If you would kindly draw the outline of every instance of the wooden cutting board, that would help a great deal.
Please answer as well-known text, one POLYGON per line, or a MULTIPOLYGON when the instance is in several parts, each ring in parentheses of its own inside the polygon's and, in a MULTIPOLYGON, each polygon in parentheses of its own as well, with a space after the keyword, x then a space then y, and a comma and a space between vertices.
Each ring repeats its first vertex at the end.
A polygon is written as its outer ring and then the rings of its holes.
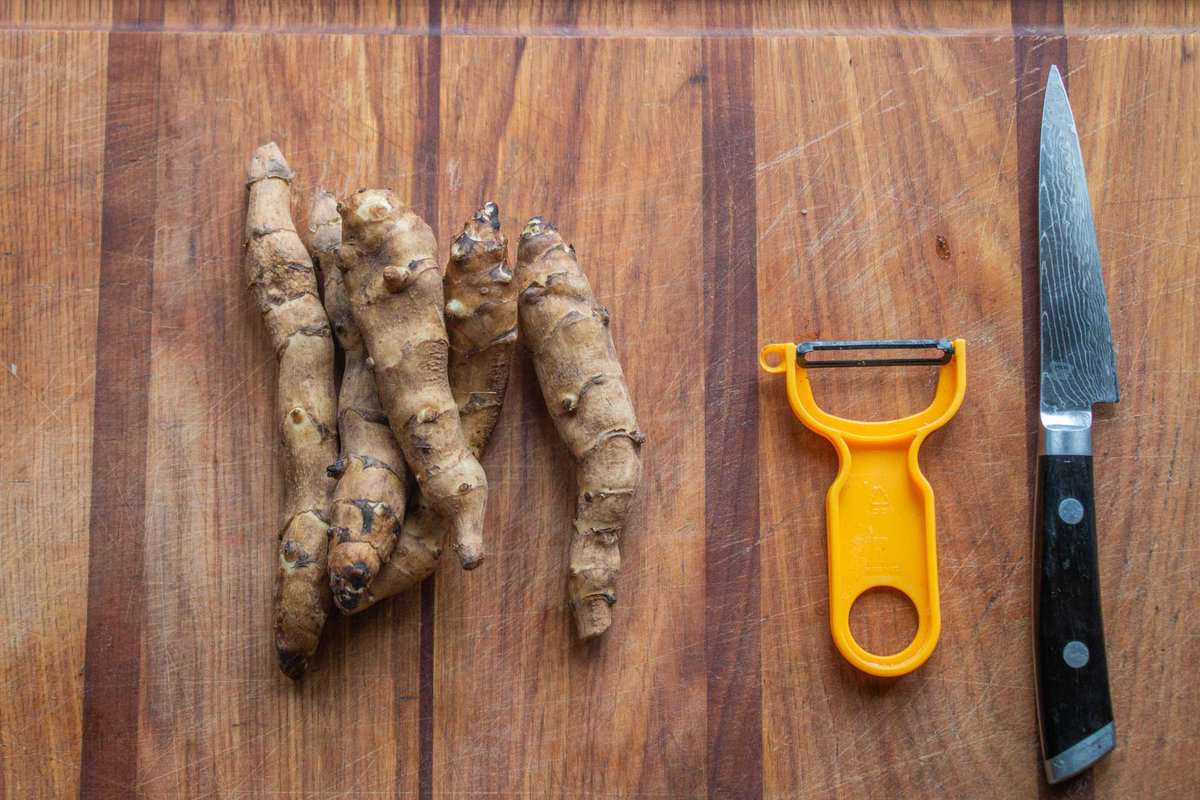
MULTIPOLYGON (((1096 432, 1102 586, 1119 749, 1067 792, 1076 798, 1183 797, 1200 794, 1197 486, 1200 229, 1200 16, 1188 3, 723 3, 663 2, 331 4, 95 4, 6 4, 0 36, 0 344, 0 524, 8 555, 0 564, 0 797, 285 797, 1026 798, 1042 795, 1031 677, 1030 518, 1037 368, 1036 161, 1041 89, 1048 64, 1063 66, 1082 135, 1113 318, 1123 402, 1102 414, 1096 432), (294 686, 275 669, 270 634, 271 585, 281 500, 280 455, 271 420, 274 362, 242 279, 243 173, 255 144, 275 139, 293 164, 298 214, 314 189, 388 185, 411 198, 445 241, 483 198, 497 200, 511 235, 535 212, 549 216, 572 241, 607 307, 648 443, 644 489, 629 530, 613 631, 596 645, 574 643, 564 603, 564 568, 573 494, 569 461, 544 411, 527 357, 519 358, 488 468, 488 563, 467 575, 450 562, 418 592, 357 618, 332 620, 311 676, 294 686), (937 493, 943 624, 940 649, 917 673, 889 684, 860 675, 839 658, 828 635, 823 495, 836 469, 833 452, 791 417, 780 382, 757 371, 758 345, 774 340, 955 335, 970 342, 969 386, 963 410, 923 448, 923 465, 937 493)), ((821 375, 819 400, 848 416, 891 417, 927 402, 933 376, 919 370, 821 375)), ((874 602, 855 623, 867 643, 902 643, 907 614, 874 602)))

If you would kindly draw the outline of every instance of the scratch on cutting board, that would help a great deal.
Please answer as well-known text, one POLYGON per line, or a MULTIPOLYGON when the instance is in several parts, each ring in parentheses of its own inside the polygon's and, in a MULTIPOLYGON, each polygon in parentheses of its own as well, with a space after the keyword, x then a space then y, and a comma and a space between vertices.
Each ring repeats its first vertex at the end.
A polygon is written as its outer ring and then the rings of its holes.
POLYGON ((895 90, 887 90, 881 94, 870 106, 849 119, 837 125, 812 139, 788 149, 769 160, 761 163, 756 168, 756 172, 761 173, 771 170, 799 156, 810 147, 831 137, 843 130, 856 125, 869 115, 882 116, 902 108, 908 105, 908 101, 902 101, 877 111, 876 110, 885 100, 893 94, 895 90))

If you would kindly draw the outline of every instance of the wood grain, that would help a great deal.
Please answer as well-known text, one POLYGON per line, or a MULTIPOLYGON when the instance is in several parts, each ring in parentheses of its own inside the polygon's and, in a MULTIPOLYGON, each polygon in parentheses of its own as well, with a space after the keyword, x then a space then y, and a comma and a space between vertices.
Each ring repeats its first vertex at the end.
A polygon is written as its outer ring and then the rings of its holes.
POLYGON ((1199 552, 1189 521, 1197 512, 1197 446, 1200 424, 1194 402, 1200 391, 1197 352, 1200 250, 1193 234, 1200 222, 1200 176, 1194 168, 1200 158, 1200 107, 1181 100, 1200 91, 1199 35, 1144 38, 1071 38, 1068 51, 1072 66, 1069 90, 1079 129, 1113 318, 1121 401, 1097 418, 1094 437, 1101 589, 1118 748, 1094 777, 1096 797, 1195 795, 1200 775, 1194 756, 1200 742, 1193 718, 1200 696, 1183 676, 1200 657, 1200 621, 1194 612, 1199 552))
POLYGON ((77 2, 67 2, 63 0, 12 0, 0 7, 0 18, 7 24, 20 28, 46 28, 58 30, 77 28, 107 28, 111 26, 113 11, 113 0, 81 0, 77 2))
POLYGON ((85 658, 81 795, 114 796, 137 780, 137 739, 104 735, 106 730, 126 730, 137 726, 145 604, 142 600, 147 534, 148 399, 150 375, 152 318, 149 313, 154 281, 154 218, 145 212, 157 206, 159 39, 122 33, 109 36, 105 108, 104 192, 102 197, 101 258, 96 353, 95 412, 93 418, 93 457, 87 594, 88 616, 85 658))
POLYGON ((1200 26, 1200 7, 1187 0, 1141 0, 1132 4, 1118 0, 1063 0, 1065 20, 1073 35, 1107 35, 1132 29, 1141 29, 1164 34, 1183 32, 1200 26))
POLYGON ((899 2, 876 2, 872 0, 847 0, 837 3, 804 2, 797 3, 786 0, 769 0, 755 3, 755 29, 759 31, 840 33, 897 36, 911 35, 932 36, 991 31, 1008 34, 1007 2, 1003 0, 903 0, 899 2))
MULTIPOLYGON (((758 236, 753 223, 756 218, 756 116, 754 85, 754 41, 741 37, 708 37, 703 41, 703 70, 695 77, 702 87, 702 98, 704 291, 705 591, 705 649, 707 705, 705 762, 708 797, 756 797, 762 794, 763 737, 760 618, 761 571, 758 491, 760 475, 755 449, 760 432, 755 392, 756 361, 743 356, 756 350, 758 304, 757 287, 758 236)), ((752 19, 743 9, 711 3, 706 21, 710 31, 749 29, 752 19)))
MULTIPOLYGON (((1195 8, 1186 3, 860 2, 288 3, 13 3, 0 7, 0 97, 4 98, 0 207, 0 533, 18 554, 0 567, 0 797, 589 797, 836 798, 1061 796, 1041 784, 1032 684, 1030 570, 1036 340, 1035 124, 1047 64, 1065 62, 1092 192, 1116 341, 1123 402, 1099 415, 1095 439, 1101 579, 1119 748, 1090 777, 1067 788, 1069 797, 1191 796, 1200 792, 1192 666, 1200 657, 1196 617, 1197 327, 1200 121, 1195 8), (573 490, 568 463, 523 354, 489 454, 488 563, 469 575, 450 566, 416 592, 353 619, 332 619, 311 675, 295 687, 275 670, 270 639, 270 586, 282 485, 271 417, 272 357, 240 276, 245 166, 255 144, 275 138, 297 172, 294 209, 302 226, 310 191, 386 184, 412 199, 445 241, 484 198, 498 201, 511 239, 531 214, 546 213, 575 245, 612 323, 647 442, 644 491, 629 527, 613 631, 599 644, 575 644, 565 604, 565 565, 573 490), (836 468, 833 452, 790 415, 780 381, 755 371, 759 344, 807 337, 965 335, 970 382, 963 410, 922 449, 922 466, 937 492, 943 627, 940 649, 917 673, 888 685, 858 674, 838 657, 828 633, 823 497, 836 468)), ((928 402, 932 375, 900 370, 822 374, 817 400, 848 416, 889 417, 928 402)), ((859 621, 866 637, 890 634, 898 617, 882 605, 859 621)))
POLYGON ((447 33, 471 35, 484 34, 621 37, 638 36, 674 35, 681 31, 700 32, 704 25, 704 1, 648 0, 644 2, 608 2, 604 0, 579 0, 572 2, 557 0, 532 0, 523 3, 479 2, 472 0, 445 0, 443 16, 444 29, 447 33))
MULTIPOLYGON (((97 361, 96 336, 101 266, 101 201, 104 167, 106 69, 104 36, 90 33, 52 34, 38 32, 0 36, 0 93, 7 111, 1 116, 0 178, 4 210, 0 217, 0 335, 4 351, 0 392, 0 533, 11 555, 0 563, 0 614, 4 620, 0 648, 0 797, 71 796, 79 784, 89 557, 89 512, 93 479, 93 414, 97 361)), ((101 502, 119 509, 124 487, 116 487, 118 496, 101 502)))

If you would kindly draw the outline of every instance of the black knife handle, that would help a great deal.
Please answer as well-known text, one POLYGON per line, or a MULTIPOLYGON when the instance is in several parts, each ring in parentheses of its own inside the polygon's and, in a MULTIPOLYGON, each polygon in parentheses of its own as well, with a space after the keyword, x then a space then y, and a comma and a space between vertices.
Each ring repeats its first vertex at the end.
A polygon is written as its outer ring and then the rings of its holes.
POLYGON ((1053 784, 1081 772, 1113 748, 1115 741, 1102 621, 1098 567, 1092 459, 1091 455, 1044 455, 1039 455, 1035 533, 1034 609, 1035 619, 1034 641, 1039 719, 1043 754, 1048 780, 1053 784))

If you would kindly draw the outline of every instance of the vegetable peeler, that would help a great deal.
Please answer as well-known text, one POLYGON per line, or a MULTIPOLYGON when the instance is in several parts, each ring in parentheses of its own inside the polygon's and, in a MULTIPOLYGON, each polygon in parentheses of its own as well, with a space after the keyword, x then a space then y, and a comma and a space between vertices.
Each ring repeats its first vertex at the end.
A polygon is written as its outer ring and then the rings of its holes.
POLYGON ((933 490, 918 466, 918 450, 927 436, 952 418, 962 403, 966 384, 966 345, 962 338, 951 341, 944 339, 825 341, 765 345, 758 359, 763 370, 775 374, 786 373, 788 398, 793 412, 806 427, 828 440, 838 452, 839 470, 826 496, 831 635, 845 660, 866 673, 883 677, 897 677, 911 672, 925 662, 935 649, 940 632, 936 553, 935 508, 933 490), (924 411, 899 419, 887 421, 856 421, 832 415, 817 407, 808 374, 812 368, 885 366, 936 365, 940 371, 934 399, 924 411), (858 597, 875 588, 895 589, 909 598, 918 612, 918 629, 912 642, 896 654, 880 655, 869 652, 854 639, 849 624, 850 610, 858 597), (912 357, 813 359, 813 354, 822 351, 902 350, 937 350, 937 355, 912 357))

